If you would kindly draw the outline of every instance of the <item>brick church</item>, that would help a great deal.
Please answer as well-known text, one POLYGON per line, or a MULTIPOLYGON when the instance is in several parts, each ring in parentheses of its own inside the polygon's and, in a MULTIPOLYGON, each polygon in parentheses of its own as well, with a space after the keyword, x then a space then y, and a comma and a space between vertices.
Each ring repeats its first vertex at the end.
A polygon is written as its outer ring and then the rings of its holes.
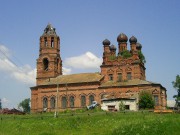
POLYGON ((103 61, 100 67, 101 70, 100 73, 84 73, 65 75, 62 74, 62 62, 60 54, 60 37, 57 35, 55 27, 54 29, 51 24, 48 24, 40 38, 39 55, 37 62, 37 69, 36 86, 31 87, 31 112, 48 111, 48 112, 57 110, 59 111, 67 109, 76 109, 83 108, 92 103, 92 101, 97 101, 100 105, 105 97, 105 99, 111 99, 132 99, 132 97, 138 99, 138 96, 141 91, 147 91, 151 93, 155 102, 155 109, 165 109, 167 99, 166 90, 161 84, 152 82, 146 80, 145 69, 145 61, 144 56, 141 50, 142 46, 139 42, 138 44, 136 37, 132 36, 129 40, 130 46, 130 50, 127 50, 128 43, 128 38, 125 34, 121 33, 117 38, 118 45, 117 50, 115 45, 111 45, 110 41, 106 39, 102 42, 103 52, 103 61))

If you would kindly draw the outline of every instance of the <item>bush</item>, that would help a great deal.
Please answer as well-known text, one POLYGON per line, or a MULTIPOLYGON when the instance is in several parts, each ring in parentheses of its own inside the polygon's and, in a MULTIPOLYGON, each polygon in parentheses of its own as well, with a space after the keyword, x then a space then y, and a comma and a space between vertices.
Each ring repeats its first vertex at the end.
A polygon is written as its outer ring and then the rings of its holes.
POLYGON ((121 101, 119 104, 119 111, 124 111, 125 110, 125 106, 122 100, 121 101))
POLYGON ((127 50, 125 50, 121 52, 121 56, 125 59, 132 57, 132 54, 127 50))
POLYGON ((138 51, 138 55, 140 60, 144 63, 146 63, 145 57, 141 51, 138 51))
POLYGON ((139 96, 139 108, 142 109, 153 109, 155 104, 153 98, 152 99, 152 94, 150 94, 150 93, 146 91, 142 91, 139 96))

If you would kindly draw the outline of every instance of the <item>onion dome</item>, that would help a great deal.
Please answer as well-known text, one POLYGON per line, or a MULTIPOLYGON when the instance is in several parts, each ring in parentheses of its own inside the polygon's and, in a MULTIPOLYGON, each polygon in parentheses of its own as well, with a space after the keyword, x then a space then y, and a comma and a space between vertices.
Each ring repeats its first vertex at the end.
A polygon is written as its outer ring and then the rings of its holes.
POLYGON ((123 42, 127 42, 128 41, 128 37, 123 33, 122 33, 118 35, 117 39, 118 43, 123 42))
POLYGON ((55 28, 53 28, 53 26, 49 23, 44 30, 43 36, 44 35, 52 35, 57 36, 56 33, 55 28))
POLYGON ((104 45, 110 45, 110 41, 107 39, 106 39, 101 43, 104 45))
POLYGON ((116 46, 115 45, 111 45, 110 48, 110 50, 116 50, 116 46))
POLYGON ((137 50, 141 50, 142 46, 140 43, 136 43, 136 46, 137 50))
POLYGON ((132 43, 137 43, 137 38, 133 36, 129 39, 129 41, 132 45, 132 43))

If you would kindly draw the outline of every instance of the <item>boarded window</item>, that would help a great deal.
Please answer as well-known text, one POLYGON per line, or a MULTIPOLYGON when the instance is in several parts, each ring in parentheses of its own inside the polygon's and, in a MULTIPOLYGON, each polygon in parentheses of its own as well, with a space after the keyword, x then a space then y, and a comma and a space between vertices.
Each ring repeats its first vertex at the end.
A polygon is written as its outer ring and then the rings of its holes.
POLYGON ((118 78, 117 79, 119 82, 122 81, 122 73, 118 73, 118 78))
POLYGON ((86 106, 86 98, 83 94, 83 96, 81 96, 81 106, 84 107, 86 106))
POLYGON ((43 108, 47 108, 48 106, 48 100, 45 96, 45 98, 43 98, 43 108))
POLYGON ((154 100, 155 106, 158 106, 159 104, 159 100, 158 95, 154 95, 154 100))
POLYGON ((62 108, 66 108, 67 106, 67 98, 66 97, 62 97, 62 108))
POLYGON ((91 105, 94 100, 94 96, 92 95, 90 95, 89 98, 89 104, 91 105))
POLYGON ((55 97, 52 97, 50 101, 51 105, 51 108, 54 109, 55 108, 55 104, 56 102, 55 97))
POLYGON ((127 80, 131 80, 132 77, 130 72, 128 73, 127 74, 127 80))
POLYGON ((74 97, 72 95, 69 100, 70 100, 70 106, 71 108, 74 107, 74 97))

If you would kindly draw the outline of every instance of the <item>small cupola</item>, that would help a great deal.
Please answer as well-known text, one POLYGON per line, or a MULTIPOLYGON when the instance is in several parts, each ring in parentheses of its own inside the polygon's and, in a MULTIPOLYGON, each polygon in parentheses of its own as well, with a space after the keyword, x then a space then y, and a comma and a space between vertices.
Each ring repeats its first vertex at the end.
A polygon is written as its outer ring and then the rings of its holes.
POLYGON ((137 50, 141 50, 142 46, 140 43, 136 43, 136 48, 137 50))
POLYGON ((54 29, 53 26, 49 23, 44 30, 43 36, 47 35, 48 37, 50 35, 57 36, 56 31, 55 27, 54 29))
POLYGON ((128 41, 128 37, 123 33, 122 33, 118 35, 117 40, 118 43, 127 42, 128 41))
POLYGON ((111 45, 110 48, 111 51, 116 51, 116 46, 115 45, 111 45))
POLYGON ((137 43, 137 38, 133 36, 129 39, 130 44, 136 43, 135 44, 137 43))
POLYGON ((106 39, 101 43, 105 46, 106 45, 110 45, 111 42, 107 39, 106 39))

